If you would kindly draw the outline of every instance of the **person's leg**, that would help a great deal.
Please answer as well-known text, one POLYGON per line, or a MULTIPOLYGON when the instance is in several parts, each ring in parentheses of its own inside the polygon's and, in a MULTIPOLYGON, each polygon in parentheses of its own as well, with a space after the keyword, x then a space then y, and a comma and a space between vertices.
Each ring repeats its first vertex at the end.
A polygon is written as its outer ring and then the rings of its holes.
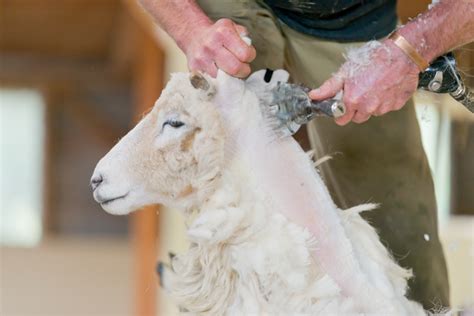
MULTIPOLYGON (((413 270, 414 276, 409 283, 409 297, 420 302, 428 309, 440 304, 449 306, 449 289, 446 266, 441 245, 438 239, 436 205, 433 184, 428 164, 421 142, 420 132, 411 100, 402 110, 379 117, 375 117, 360 125, 352 123, 343 127, 336 125, 331 118, 318 118, 309 124, 308 132, 311 144, 319 156, 330 155, 334 158, 320 166, 321 173, 335 201, 342 209, 366 202, 380 203, 380 209, 365 213, 364 217, 378 230, 382 241, 390 250, 401 265, 413 270)), ((343 53, 350 45, 318 40, 281 26, 287 40, 286 47, 287 65, 294 81, 306 84, 310 87, 317 87, 334 73, 344 61, 343 53)))

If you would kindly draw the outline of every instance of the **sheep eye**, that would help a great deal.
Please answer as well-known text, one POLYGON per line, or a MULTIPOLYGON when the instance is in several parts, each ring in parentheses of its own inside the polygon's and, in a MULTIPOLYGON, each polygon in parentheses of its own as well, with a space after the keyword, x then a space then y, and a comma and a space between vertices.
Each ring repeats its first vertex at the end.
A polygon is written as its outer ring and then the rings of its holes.
POLYGON ((185 125, 183 122, 175 120, 166 120, 168 121, 164 122, 162 128, 163 128, 167 125, 168 125, 174 128, 179 128, 185 125))

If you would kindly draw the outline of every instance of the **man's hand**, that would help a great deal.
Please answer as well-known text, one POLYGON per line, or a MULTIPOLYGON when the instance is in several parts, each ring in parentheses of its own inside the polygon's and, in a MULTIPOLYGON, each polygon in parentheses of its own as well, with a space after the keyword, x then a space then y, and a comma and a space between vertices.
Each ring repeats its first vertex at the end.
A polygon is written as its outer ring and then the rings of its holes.
POLYGON ((248 34, 245 28, 228 19, 221 19, 212 24, 202 26, 198 29, 193 31, 187 43, 183 45, 183 49, 187 57, 188 67, 191 71, 202 71, 214 77, 217 75, 217 70, 220 69, 232 76, 243 78, 249 75, 251 71, 249 63, 255 58, 256 54, 254 47, 247 44, 241 38, 248 34))
POLYGON ((335 96, 339 91, 343 91, 343 101, 346 107, 346 114, 335 121, 339 125, 344 125, 352 121, 356 123, 362 123, 368 120, 372 115, 379 116, 388 112, 401 109, 417 89, 419 69, 404 52, 389 40, 387 40, 372 49, 367 49, 354 54, 356 58, 352 58, 350 53, 348 60, 333 77, 328 80, 318 89, 313 90, 308 94, 312 100, 322 100, 335 96))

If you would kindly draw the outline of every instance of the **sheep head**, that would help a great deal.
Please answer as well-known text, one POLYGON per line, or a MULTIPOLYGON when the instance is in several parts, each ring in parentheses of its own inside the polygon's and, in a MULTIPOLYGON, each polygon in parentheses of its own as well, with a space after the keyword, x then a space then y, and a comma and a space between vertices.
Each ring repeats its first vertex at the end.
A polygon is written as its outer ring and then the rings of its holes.
POLYGON ((126 214, 145 205, 157 203, 174 206, 190 206, 198 202, 215 189, 216 184, 219 180, 224 159, 224 147, 225 133, 219 112, 212 102, 215 92, 214 79, 202 75, 181 73, 174 75, 150 112, 123 138, 114 146, 108 154, 99 161, 91 180, 95 200, 108 212, 114 214, 126 214))

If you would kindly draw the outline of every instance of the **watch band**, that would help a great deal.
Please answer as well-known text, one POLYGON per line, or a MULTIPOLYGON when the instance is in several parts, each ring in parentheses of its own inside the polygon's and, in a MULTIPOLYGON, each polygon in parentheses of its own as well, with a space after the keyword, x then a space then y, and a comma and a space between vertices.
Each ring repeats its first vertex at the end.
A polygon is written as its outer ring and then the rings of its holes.
POLYGON ((417 51, 403 36, 395 32, 389 37, 394 43, 396 45, 417 65, 420 70, 420 71, 424 71, 427 67, 428 69, 429 64, 417 51))

